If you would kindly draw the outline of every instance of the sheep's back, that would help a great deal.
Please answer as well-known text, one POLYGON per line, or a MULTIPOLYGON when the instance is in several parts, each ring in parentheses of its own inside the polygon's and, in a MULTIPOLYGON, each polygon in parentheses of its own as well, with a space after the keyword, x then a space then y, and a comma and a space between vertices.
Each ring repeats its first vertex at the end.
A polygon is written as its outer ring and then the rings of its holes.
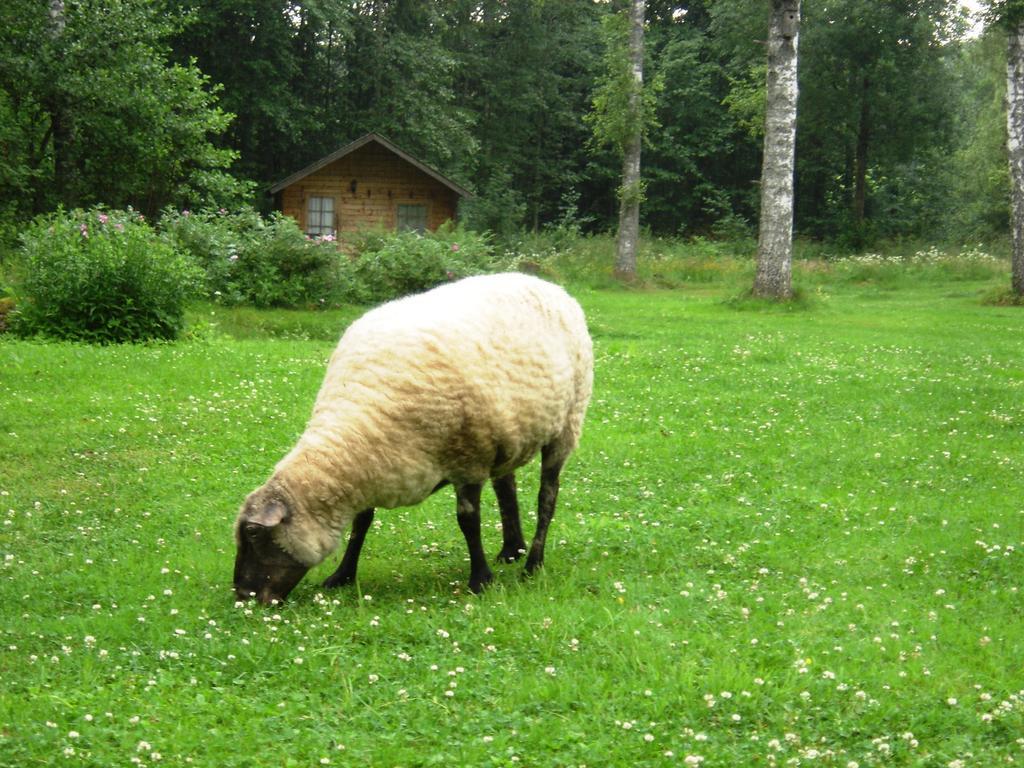
POLYGON ((351 433, 357 433, 360 445, 374 453, 379 485, 396 497, 374 502, 383 507, 417 502, 440 480, 477 483, 506 473, 528 461, 545 445, 556 444, 566 456, 575 447, 590 391, 592 359, 590 342, 581 308, 561 288, 532 277, 511 274, 471 278, 379 307, 355 322, 344 335, 331 360, 308 431, 344 431, 351 446, 351 433))

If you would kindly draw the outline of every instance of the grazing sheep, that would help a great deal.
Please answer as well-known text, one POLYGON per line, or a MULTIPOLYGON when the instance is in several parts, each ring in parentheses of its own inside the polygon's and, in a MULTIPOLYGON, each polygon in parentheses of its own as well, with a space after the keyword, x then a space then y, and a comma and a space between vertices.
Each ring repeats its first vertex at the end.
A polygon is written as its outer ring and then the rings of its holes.
POLYGON ((561 467, 577 445, 592 386, 592 347, 581 307, 559 287, 519 273, 469 278, 375 308, 350 326, 334 351, 307 427, 296 446, 278 463, 270 479, 247 497, 235 525, 237 548, 234 583, 238 599, 256 598, 265 603, 285 598, 307 571, 334 552, 346 528, 352 529, 342 563, 323 585, 331 588, 354 581, 360 551, 376 507, 390 508, 415 504, 450 482, 457 493, 457 518, 470 552, 469 589, 478 593, 492 577, 481 543, 479 504, 482 484, 491 478, 503 523, 503 545, 498 558, 509 563, 526 551, 519 519, 514 472, 539 452, 542 456, 537 528, 526 562, 527 573, 542 565, 547 531, 555 509, 561 467))

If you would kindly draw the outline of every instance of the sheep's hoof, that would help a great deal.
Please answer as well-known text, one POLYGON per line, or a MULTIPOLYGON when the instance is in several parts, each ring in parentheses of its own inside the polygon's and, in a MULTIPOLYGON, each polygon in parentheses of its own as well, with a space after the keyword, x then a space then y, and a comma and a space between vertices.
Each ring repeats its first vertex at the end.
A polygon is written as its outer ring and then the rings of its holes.
POLYGON ((500 563, 513 563, 521 559, 525 552, 525 545, 515 546, 505 545, 497 555, 496 561, 500 563))
POLYGON ((355 581, 355 573, 341 573, 335 572, 324 581, 322 586, 326 589, 332 589, 351 584, 355 581))
POLYGON ((526 576, 531 576, 543 566, 543 558, 536 557, 531 554, 525 565, 525 572, 526 576))
POLYGON ((475 594, 481 594, 487 584, 493 580, 493 574, 489 571, 486 572, 477 576, 471 576, 469 583, 469 589, 475 594))

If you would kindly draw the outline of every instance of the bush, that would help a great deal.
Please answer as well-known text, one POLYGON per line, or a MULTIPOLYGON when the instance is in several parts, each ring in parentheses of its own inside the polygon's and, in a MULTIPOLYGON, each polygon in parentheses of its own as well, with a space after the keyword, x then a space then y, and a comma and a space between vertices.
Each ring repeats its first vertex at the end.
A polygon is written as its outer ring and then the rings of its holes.
POLYGON ((194 293, 198 274, 188 260, 161 238, 133 211, 106 211, 95 209, 56 213, 36 220, 22 236, 15 290, 18 307, 12 318, 12 330, 20 335, 37 335, 99 343, 111 343, 175 338, 183 327, 185 301, 194 293))
POLYGON ((378 303, 425 290, 462 277, 492 271, 497 267, 492 248, 486 236, 449 226, 423 235, 414 232, 392 233, 362 233, 348 239, 355 252, 345 268, 344 298, 355 303, 378 303))
POLYGON ((205 274, 204 286, 206 295, 215 302, 228 305, 246 304, 258 307, 307 308, 320 307, 336 300, 340 294, 340 256, 332 238, 309 239, 291 218, 276 213, 265 219, 251 208, 231 213, 222 209, 215 212, 164 211, 161 227, 169 241, 189 255, 205 274))

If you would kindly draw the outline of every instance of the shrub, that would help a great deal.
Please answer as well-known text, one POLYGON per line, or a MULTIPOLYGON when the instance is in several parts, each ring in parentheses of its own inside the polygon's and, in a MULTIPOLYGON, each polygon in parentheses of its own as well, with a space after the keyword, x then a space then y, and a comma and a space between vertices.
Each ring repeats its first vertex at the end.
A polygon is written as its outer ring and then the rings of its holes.
POLYGON ((106 211, 95 209, 56 213, 36 220, 22 236, 16 293, 18 310, 13 314, 12 330, 21 335, 39 334, 55 338, 102 343, 110 343, 175 338, 183 327, 185 302, 195 289, 198 273, 186 258, 155 234, 139 214, 131 211, 106 211))
POLYGON ((392 233, 364 233, 348 239, 355 252, 346 267, 344 298, 357 303, 377 303, 429 289, 445 282, 494 270, 497 266, 490 243, 485 236, 454 227, 443 227, 437 231, 421 235, 414 232, 392 233))
POLYGON ((323 306, 340 295, 340 256, 332 238, 308 239, 292 219, 276 213, 265 219, 251 208, 232 213, 222 210, 196 213, 165 211, 160 224, 170 242, 188 254, 203 269, 205 293, 214 301, 228 305, 248 304, 258 307, 309 308, 323 306))

